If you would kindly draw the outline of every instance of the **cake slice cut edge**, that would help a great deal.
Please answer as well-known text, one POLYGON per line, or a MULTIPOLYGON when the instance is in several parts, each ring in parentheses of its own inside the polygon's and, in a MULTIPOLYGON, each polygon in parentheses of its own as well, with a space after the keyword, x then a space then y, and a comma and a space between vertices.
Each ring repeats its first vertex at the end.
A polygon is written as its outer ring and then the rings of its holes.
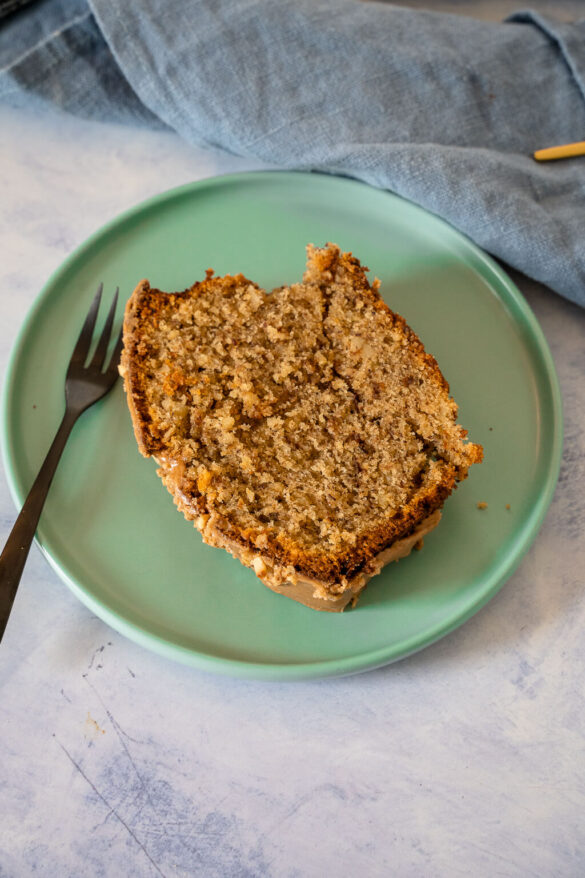
POLYGON ((368 581, 390 562, 406 556, 438 523, 443 502, 483 454, 482 447, 466 440, 467 432, 456 423, 457 408, 437 364, 408 325, 381 300, 376 281, 370 286, 364 269, 356 258, 330 243, 321 249, 309 244, 304 282, 266 292, 242 275, 215 277, 209 270, 205 279, 181 293, 163 293, 142 280, 127 303, 121 369, 139 451, 158 460, 159 474, 179 509, 200 531, 206 543, 224 549, 253 570, 267 587, 315 609, 338 611, 355 602, 368 581))

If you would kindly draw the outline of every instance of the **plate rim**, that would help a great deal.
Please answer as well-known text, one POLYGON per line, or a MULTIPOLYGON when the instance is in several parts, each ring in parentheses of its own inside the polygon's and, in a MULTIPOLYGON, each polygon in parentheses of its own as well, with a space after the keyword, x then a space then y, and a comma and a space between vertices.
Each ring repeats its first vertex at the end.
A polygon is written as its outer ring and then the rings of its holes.
POLYGON ((534 352, 538 353, 550 399, 553 421, 549 428, 550 452, 546 474, 530 514, 524 519, 511 550, 494 565, 481 590, 463 611, 404 641, 346 657, 307 662, 255 662, 211 654, 175 643, 135 623, 96 598, 64 569, 41 539, 35 536, 35 541, 53 569, 79 600, 108 625, 144 648, 200 670, 232 677, 273 681, 318 679, 343 676, 375 669, 401 660, 433 644, 464 624, 494 597, 517 568, 536 538, 554 495, 562 461, 564 424, 561 387, 551 351, 543 331, 528 301, 504 269, 466 235, 440 216, 392 191, 377 188, 355 178, 315 171, 269 169, 222 174, 206 177, 164 190, 127 208, 99 227, 69 254, 50 275, 29 307, 11 347, 0 397, 0 443, 8 487, 15 506, 19 509, 27 493, 17 483, 16 471, 17 459, 12 438, 12 401, 25 339, 33 328, 38 314, 57 286, 89 250, 118 227, 158 206, 210 186, 250 183, 260 179, 297 176, 327 178, 334 184, 348 184, 370 189, 399 200, 430 217, 470 256, 474 267, 489 284, 515 325, 527 328, 534 352), (510 311, 510 302, 502 298, 502 287, 514 306, 515 311, 510 311))

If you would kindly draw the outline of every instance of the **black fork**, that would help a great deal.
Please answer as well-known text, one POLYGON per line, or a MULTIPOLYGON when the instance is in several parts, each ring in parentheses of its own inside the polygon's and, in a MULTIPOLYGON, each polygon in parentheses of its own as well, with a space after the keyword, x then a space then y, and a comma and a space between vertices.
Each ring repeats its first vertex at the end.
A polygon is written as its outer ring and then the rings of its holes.
POLYGON ((113 352, 106 366, 105 362, 107 351, 111 340, 118 295, 117 288, 94 354, 89 364, 85 365, 90 349, 103 288, 101 283, 89 310, 69 363, 65 381, 65 413, 58 431, 12 530, 0 558, 0 642, 6 626, 26 561, 51 482, 73 425, 84 411, 108 393, 118 377, 118 367, 122 346, 122 330, 118 334, 113 352))

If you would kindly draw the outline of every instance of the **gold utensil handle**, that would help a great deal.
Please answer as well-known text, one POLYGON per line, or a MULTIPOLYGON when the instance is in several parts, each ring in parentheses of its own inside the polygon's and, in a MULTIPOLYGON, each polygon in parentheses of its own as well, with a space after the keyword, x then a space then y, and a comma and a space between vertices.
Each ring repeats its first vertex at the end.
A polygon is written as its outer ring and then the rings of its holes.
POLYGON ((572 143, 538 150, 532 155, 538 161, 548 161, 585 155, 585 141, 572 143))

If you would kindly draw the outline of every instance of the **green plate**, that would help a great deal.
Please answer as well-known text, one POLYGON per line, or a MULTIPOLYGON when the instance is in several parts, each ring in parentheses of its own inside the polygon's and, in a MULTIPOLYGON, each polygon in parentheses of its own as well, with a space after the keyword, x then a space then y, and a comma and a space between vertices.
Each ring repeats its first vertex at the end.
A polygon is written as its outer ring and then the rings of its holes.
POLYGON ((306 244, 332 241, 353 252, 381 279, 383 297, 415 330, 438 361, 460 407, 460 421, 485 448, 485 459, 447 502, 441 526, 425 540, 424 550, 388 567, 369 586, 355 609, 341 614, 318 613, 270 591, 227 553, 204 545, 197 531, 178 513, 155 473, 156 465, 138 454, 121 386, 81 417, 69 440, 41 520, 37 540, 60 576, 86 605, 111 626, 146 647, 205 670, 264 679, 298 679, 346 674, 380 666, 419 650, 460 625, 490 599, 509 576, 536 535, 552 496, 560 463, 562 440, 560 392, 551 356, 539 326, 520 292, 492 260, 441 220, 394 195, 348 179, 294 172, 261 172, 222 177, 184 186, 145 202, 108 224, 74 253, 48 282, 23 326, 10 363, 3 398, 3 446, 10 487, 17 504, 21 504, 61 419, 66 365, 85 312, 100 279, 109 293, 118 285, 125 300, 143 277, 162 290, 183 290, 212 266, 218 274, 242 272, 267 288, 302 278, 306 244))

